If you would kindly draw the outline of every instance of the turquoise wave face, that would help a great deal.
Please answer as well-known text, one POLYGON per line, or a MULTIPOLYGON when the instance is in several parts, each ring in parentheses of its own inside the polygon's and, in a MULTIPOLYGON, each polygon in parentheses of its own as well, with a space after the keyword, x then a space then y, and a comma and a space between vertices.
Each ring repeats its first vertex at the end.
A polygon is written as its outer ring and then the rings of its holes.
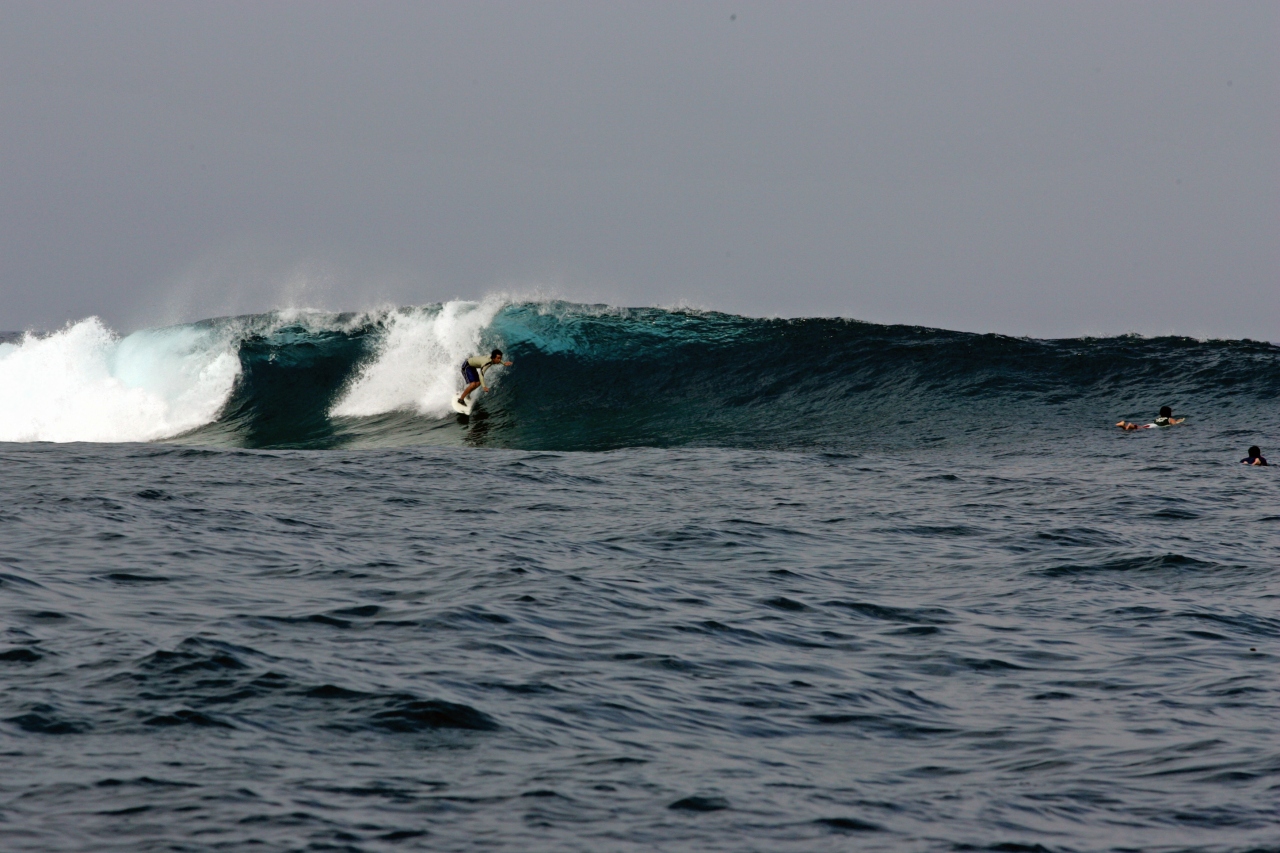
POLYGON ((759 319, 709 312, 486 300, 354 314, 282 313, 218 319, 117 337, 92 317, 47 337, 7 336, 0 344, 0 441, 170 441, 244 447, 384 447, 429 444, 564 450, 697 446, 848 451, 878 448, 901 450, 938 444, 1030 447, 1041 441, 1069 441, 1083 430, 1110 428, 1119 419, 1150 421, 1162 406, 1227 433, 1269 435, 1280 390, 1280 347, 1260 342, 1127 337, 1044 341, 833 319, 759 319), (448 404, 462 387, 461 361, 500 346, 515 366, 491 371, 472 417, 460 421, 448 404))
POLYGON ((396 446, 418 444, 465 444, 529 449, 566 450, 693 446, 851 451, 948 443, 1024 443, 1032 438, 1051 440, 1125 419, 1151 419, 1163 404, 1196 418, 1224 418, 1245 431, 1269 424, 1271 403, 1280 393, 1280 348, 1267 343, 1136 337, 1043 341, 833 319, 756 319, 716 313, 523 302, 450 317, 447 306, 405 310, 371 318, 337 315, 324 323, 282 324, 240 342, 241 377, 217 421, 178 439, 256 447, 396 446), (449 393, 461 388, 461 358, 499 346, 515 366, 491 374, 492 393, 480 396, 476 413, 462 421, 446 408, 449 393))

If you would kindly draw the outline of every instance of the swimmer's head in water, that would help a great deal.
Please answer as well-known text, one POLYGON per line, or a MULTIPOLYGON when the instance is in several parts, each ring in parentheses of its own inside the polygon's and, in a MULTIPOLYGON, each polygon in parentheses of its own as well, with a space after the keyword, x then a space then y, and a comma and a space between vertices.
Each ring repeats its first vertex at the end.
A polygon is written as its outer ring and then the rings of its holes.
POLYGON ((1248 458, 1255 458, 1261 456, 1261 452, 1259 446, 1250 446, 1248 449, 1248 458))
POLYGON ((1162 406, 1159 411, 1159 416, 1167 418, 1172 417, 1172 412, 1171 407, 1167 406, 1162 406))

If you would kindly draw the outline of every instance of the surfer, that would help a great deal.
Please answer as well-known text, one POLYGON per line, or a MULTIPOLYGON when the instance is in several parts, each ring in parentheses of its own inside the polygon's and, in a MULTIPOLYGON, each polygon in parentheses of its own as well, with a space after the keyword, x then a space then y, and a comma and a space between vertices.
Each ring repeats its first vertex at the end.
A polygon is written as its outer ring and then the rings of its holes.
POLYGON ((1248 448, 1248 454, 1247 458, 1241 460, 1242 464, 1257 466, 1270 466, 1266 458, 1262 456, 1259 446, 1252 446, 1248 448))
POLYGON ((1133 422, 1129 422, 1123 419, 1115 425, 1126 431, 1146 429, 1176 425, 1185 421, 1185 418, 1173 418, 1171 407, 1164 406, 1159 410, 1159 414, 1153 423, 1147 424, 1140 424, 1133 422))
POLYGON ((494 349, 489 357, 479 356, 468 357, 463 363, 461 367, 464 380, 468 383, 457 402, 465 407, 467 398, 477 387, 482 387, 485 392, 491 390, 484 383, 484 376, 486 371, 495 365, 512 366, 512 362, 502 360, 503 354, 500 349, 494 349))

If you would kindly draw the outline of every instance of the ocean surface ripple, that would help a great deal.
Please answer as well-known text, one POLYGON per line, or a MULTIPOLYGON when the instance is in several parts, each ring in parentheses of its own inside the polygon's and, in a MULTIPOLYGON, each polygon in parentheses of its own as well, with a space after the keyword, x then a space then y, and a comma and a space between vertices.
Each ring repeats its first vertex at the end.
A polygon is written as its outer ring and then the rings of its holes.
POLYGON ((487 300, 349 314, 283 311, 118 334, 91 317, 49 334, 0 334, 0 849, 7 851, 818 851, 1280 851, 1280 483, 1273 469, 1238 464, 1251 443, 1279 457, 1280 346, 1259 342, 1130 337, 1045 341, 838 320, 763 320, 719 313, 487 300), (462 358, 498 346, 512 359, 469 418, 451 412, 462 358), (1114 422, 1151 418, 1162 404, 1188 419, 1180 426, 1123 433, 1114 422))
POLYGON ((421 446, 387 449, 271 450, 147 443, 0 444, 0 608, 5 633, 0 648, 0 847, 7 851, 428 850, 784 850, 1213 851, 1277 850, 1280 785, 1280 484, 1271 471, 1237 464, 1238 445, 1258 434, 1202 419, 1174 429, 1128 436, 1102 423, 1002 433, 1003 439, 922 441, 898 448, 632 447, 601 453, 421 446))

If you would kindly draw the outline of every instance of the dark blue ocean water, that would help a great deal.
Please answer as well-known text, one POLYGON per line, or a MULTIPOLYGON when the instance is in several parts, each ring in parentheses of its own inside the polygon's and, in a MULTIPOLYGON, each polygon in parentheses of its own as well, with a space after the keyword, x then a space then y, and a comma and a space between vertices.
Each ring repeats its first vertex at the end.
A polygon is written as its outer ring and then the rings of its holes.
MULTIPOLYGON (((1237 463, 1248 443, 1276 447, 1277 349, 1262 343, 1128 340, 1040 342, 879 327, 820 327, 845 354, 822 381, 785 373, 753 387, 732 368, 756 348, 781 347, 774 330, 726 354, 706 326, 651 364, 636 352, 597 410, 549 412, 529 396, 569 352, 510 331, 499 338, 517 357, 479 419, 417 411, 337 415, 334 400, 353 400, 351 370, 387 359, 319 362, 314 328, 245 344, 232 392, 207 424, 153 443, 13 441, 0 445, 0 842, 5 851, 419 850, 802 851, 833 850, 1280 851, 1280 478, 1237 463), (696 385, 686 425, 669 409, 623 393, 627 387, 666 392, 684 374, 696 385), (1144 414, 1166 398, 1189 420, 1176 428, 1121 434, 1113 419, 1144 414), (305 411, 291 422, 273 401, 287 394, 305 411), (328 403, 303 406, 323 386, 328 403)), ((131 396, 133 411, 77 378, 97 403, 61 420, 44 397, 0 424, 132 430, 150 398, 131 396)), ((0 391, 26 388, 3 369, 42 342, 14 340, 0 356, 0 391)), ((604 367, 588 358, 565 378, 604 382, 604 367)))

